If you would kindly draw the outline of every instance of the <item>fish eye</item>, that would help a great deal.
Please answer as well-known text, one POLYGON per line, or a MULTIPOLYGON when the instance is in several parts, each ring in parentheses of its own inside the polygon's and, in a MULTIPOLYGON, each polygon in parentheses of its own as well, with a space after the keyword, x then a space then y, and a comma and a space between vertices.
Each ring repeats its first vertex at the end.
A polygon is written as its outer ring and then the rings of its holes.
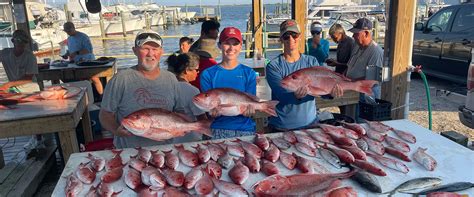
POLYGON ((210 96, 208 94, 204 94, 206 98, 207 97, 210 96))
POLYGON ((292 75, 292 79, 297 79, 296 75, 292 75))

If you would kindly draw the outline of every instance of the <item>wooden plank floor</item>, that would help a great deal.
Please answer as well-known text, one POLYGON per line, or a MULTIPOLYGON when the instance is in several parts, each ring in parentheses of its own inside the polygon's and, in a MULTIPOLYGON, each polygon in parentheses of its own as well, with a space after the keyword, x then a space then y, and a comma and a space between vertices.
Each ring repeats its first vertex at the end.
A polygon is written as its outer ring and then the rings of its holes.
POLYGON ((25 136, 12 138, 0 139, 0 147, 2 147, 3 155, 5 162, 5 167, 0 170, 0 196, 33 196, 41 183, 46 173, 50 174, 50 170, 53 166, 57 166, 57 162, 55 153, 57 153, 56 149, 57 145, 52 140, 52 135, 43 137, 49 142, 47 148, 38 153, 39 157, 26 158, 28 153, 24 150, 23 146, 29 142, 32 137, 30 136, 25 136))

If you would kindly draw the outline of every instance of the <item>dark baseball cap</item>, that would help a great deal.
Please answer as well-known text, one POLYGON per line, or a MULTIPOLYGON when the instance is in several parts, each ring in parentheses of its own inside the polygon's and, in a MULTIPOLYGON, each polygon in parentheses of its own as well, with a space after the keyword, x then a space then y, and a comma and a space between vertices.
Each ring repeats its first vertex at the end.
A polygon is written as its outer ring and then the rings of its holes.
POLYGON ((368 30, 368 31, 372 30, 373 26, 371 21, 369 19, 365 18, 360 18, 354 23, 353 28, 349 29, 350 32, 355 33, 359 33, 357 32, 368 30))

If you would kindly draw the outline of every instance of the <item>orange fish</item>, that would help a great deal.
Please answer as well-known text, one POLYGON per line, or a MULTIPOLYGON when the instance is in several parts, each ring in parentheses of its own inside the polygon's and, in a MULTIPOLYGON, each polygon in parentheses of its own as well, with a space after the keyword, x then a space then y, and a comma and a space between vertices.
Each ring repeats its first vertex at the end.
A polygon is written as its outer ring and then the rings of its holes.
POLYGON ((274 196, 278 195, 283 196, 288 195, 301 196, 305 196, 313 194, 318 191, 324 190, 330 186, 333 182, 338 180, 347 178, 353 175, 357 170, 347 171, 349 172, 330 174, 299 174, 287 176, 278 175, 278 174, 270 176, 263 180, 256 183, 253 187, 254 191, 257 196, 274 196))
POLYGON ((268 114, 272 116, 277 116, 275 111, 275 107, 280 101, 262 101, 257 97, 253 95, 233 89, 229 88, 215 88, 203 93, 196 95, 193 99, 193 103, 198 107, 205 111, 209 111, 213 109, 217 109, 221 115, 232 116, 243 114, 247 110, 247 106, 251 105, 256 110, 261 111, 268 114))
POLYGON ((317 96, 331 94, 333 87, 337 84, 344 90, 351 90, 367 94, 372 96, 373 93, 371 88, 379 82, 372 80, 366 80, 354 81, 340 74, 321 66, 312 67, 303 69, 296 71, 282 79, 281 83, 282 87, 290 91, 296 91, 298 88, 306 86, 308 87, 308 94, 313 96, 317 96))
POLYGON ((195 122, 190 121, 187 116, 162 109, 156 108, 151 108, 149 109, 143 109, 135 112, 125 117, 122 121, 122 125, 129 131, 135 135, 151 139, 157 141, 161 141, 177 137, 183 136, 187 133, 194 131, 210 136, 211 136, 210 126, 211 122, 207 120, 195 122))

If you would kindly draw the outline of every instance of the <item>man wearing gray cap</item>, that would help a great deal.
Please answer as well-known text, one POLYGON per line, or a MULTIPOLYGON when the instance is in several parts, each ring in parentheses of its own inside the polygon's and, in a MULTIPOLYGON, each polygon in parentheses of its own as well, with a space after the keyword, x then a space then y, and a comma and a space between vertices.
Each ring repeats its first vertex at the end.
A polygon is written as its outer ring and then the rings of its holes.
MULTIPOLYGON (((272 100, 278 100, 279 102, 276 107, 277 117, 270 117, 269 122, 270 132, 278 132, 305 128, 318 121, 316 110, 317 112, 315 100, 313 96, 308 95, 308 87, 304 86, 293 92, 288 91, 281 86, 281 80, 285 77, 298 70, 315 66, 319 66, 318 60, 315 57, 299 53, 299 45, 300 39, 304 39, 297 23, 293 19, 289 19, 280 24, 280 40, 283 44, 283 54, 281 54, 272 60, 266 67, 266 79, 272 91, 272 100)), ((337 85, 332 92, 333 97, 340 97, 343 93, 342 89, 337 85)))
MULTIPOLYGON (((372 66, 381 69, 383 66, 383 50, 378 44, 373 41, 371 33, 373 27, 371 21, 366 18, 359 18, 355 23, 353 27, 349 31, 353 33, 353 37, 357 46, 353 51, 350 59, 347 64, 348 68, 347 69, 346 76, 354 80, 365 80, 363 79, 377 80, 379 77, 376 72, 371 72, 374 73, 370 76, 366 75, 368 66, 372 66)), ((374 96, 376 98, 380 98, 381 94, 380 87, 377 83, 373 88, 374 96)))
POLYGON ((27 34, 27 33, 22 30, 16 30, 13 34, 11 40, 13 44, 13 48, 5 48, 0 51, 0 62, 2 63, 9 82, 0 85, 0 92, 30 92, 39 91, 39 87, 37 83, 33 82, 35 74, 38 74, 38 68, 36 58, 32 52, 27 47, 31 40, 27 34))
POLYGON ((172 139, 160 142, 154 141, 134 135, 125 129, 120 123, 124 117, 138 110, 148 108, 161 108, 170 111, 184 111, 181 106, 178 96, 179 86, 175 75, 166 70, 160 70, 160 58, 163 53, 162 40, 158 33, 151 31, 146 31, 137 34, 134 47, 132 48, 134 53, 138 59, 138 65, 121 71, 113 77, 107 85, 105 89, 99 116, 102 125, 106 130, 111 131, 114 135, 114 144, 116 148, 127 148, 141 146, 148 146, 171 143, 172 139))
POLYGON ((306 53, 317 58, 319 64, 322 65, 328 57, 329 55, 329 42, 326 40, 321 38, 322 26, 320 22, 316 21, 311 24, 310 30, 312 37, 307 40, 306 53))

